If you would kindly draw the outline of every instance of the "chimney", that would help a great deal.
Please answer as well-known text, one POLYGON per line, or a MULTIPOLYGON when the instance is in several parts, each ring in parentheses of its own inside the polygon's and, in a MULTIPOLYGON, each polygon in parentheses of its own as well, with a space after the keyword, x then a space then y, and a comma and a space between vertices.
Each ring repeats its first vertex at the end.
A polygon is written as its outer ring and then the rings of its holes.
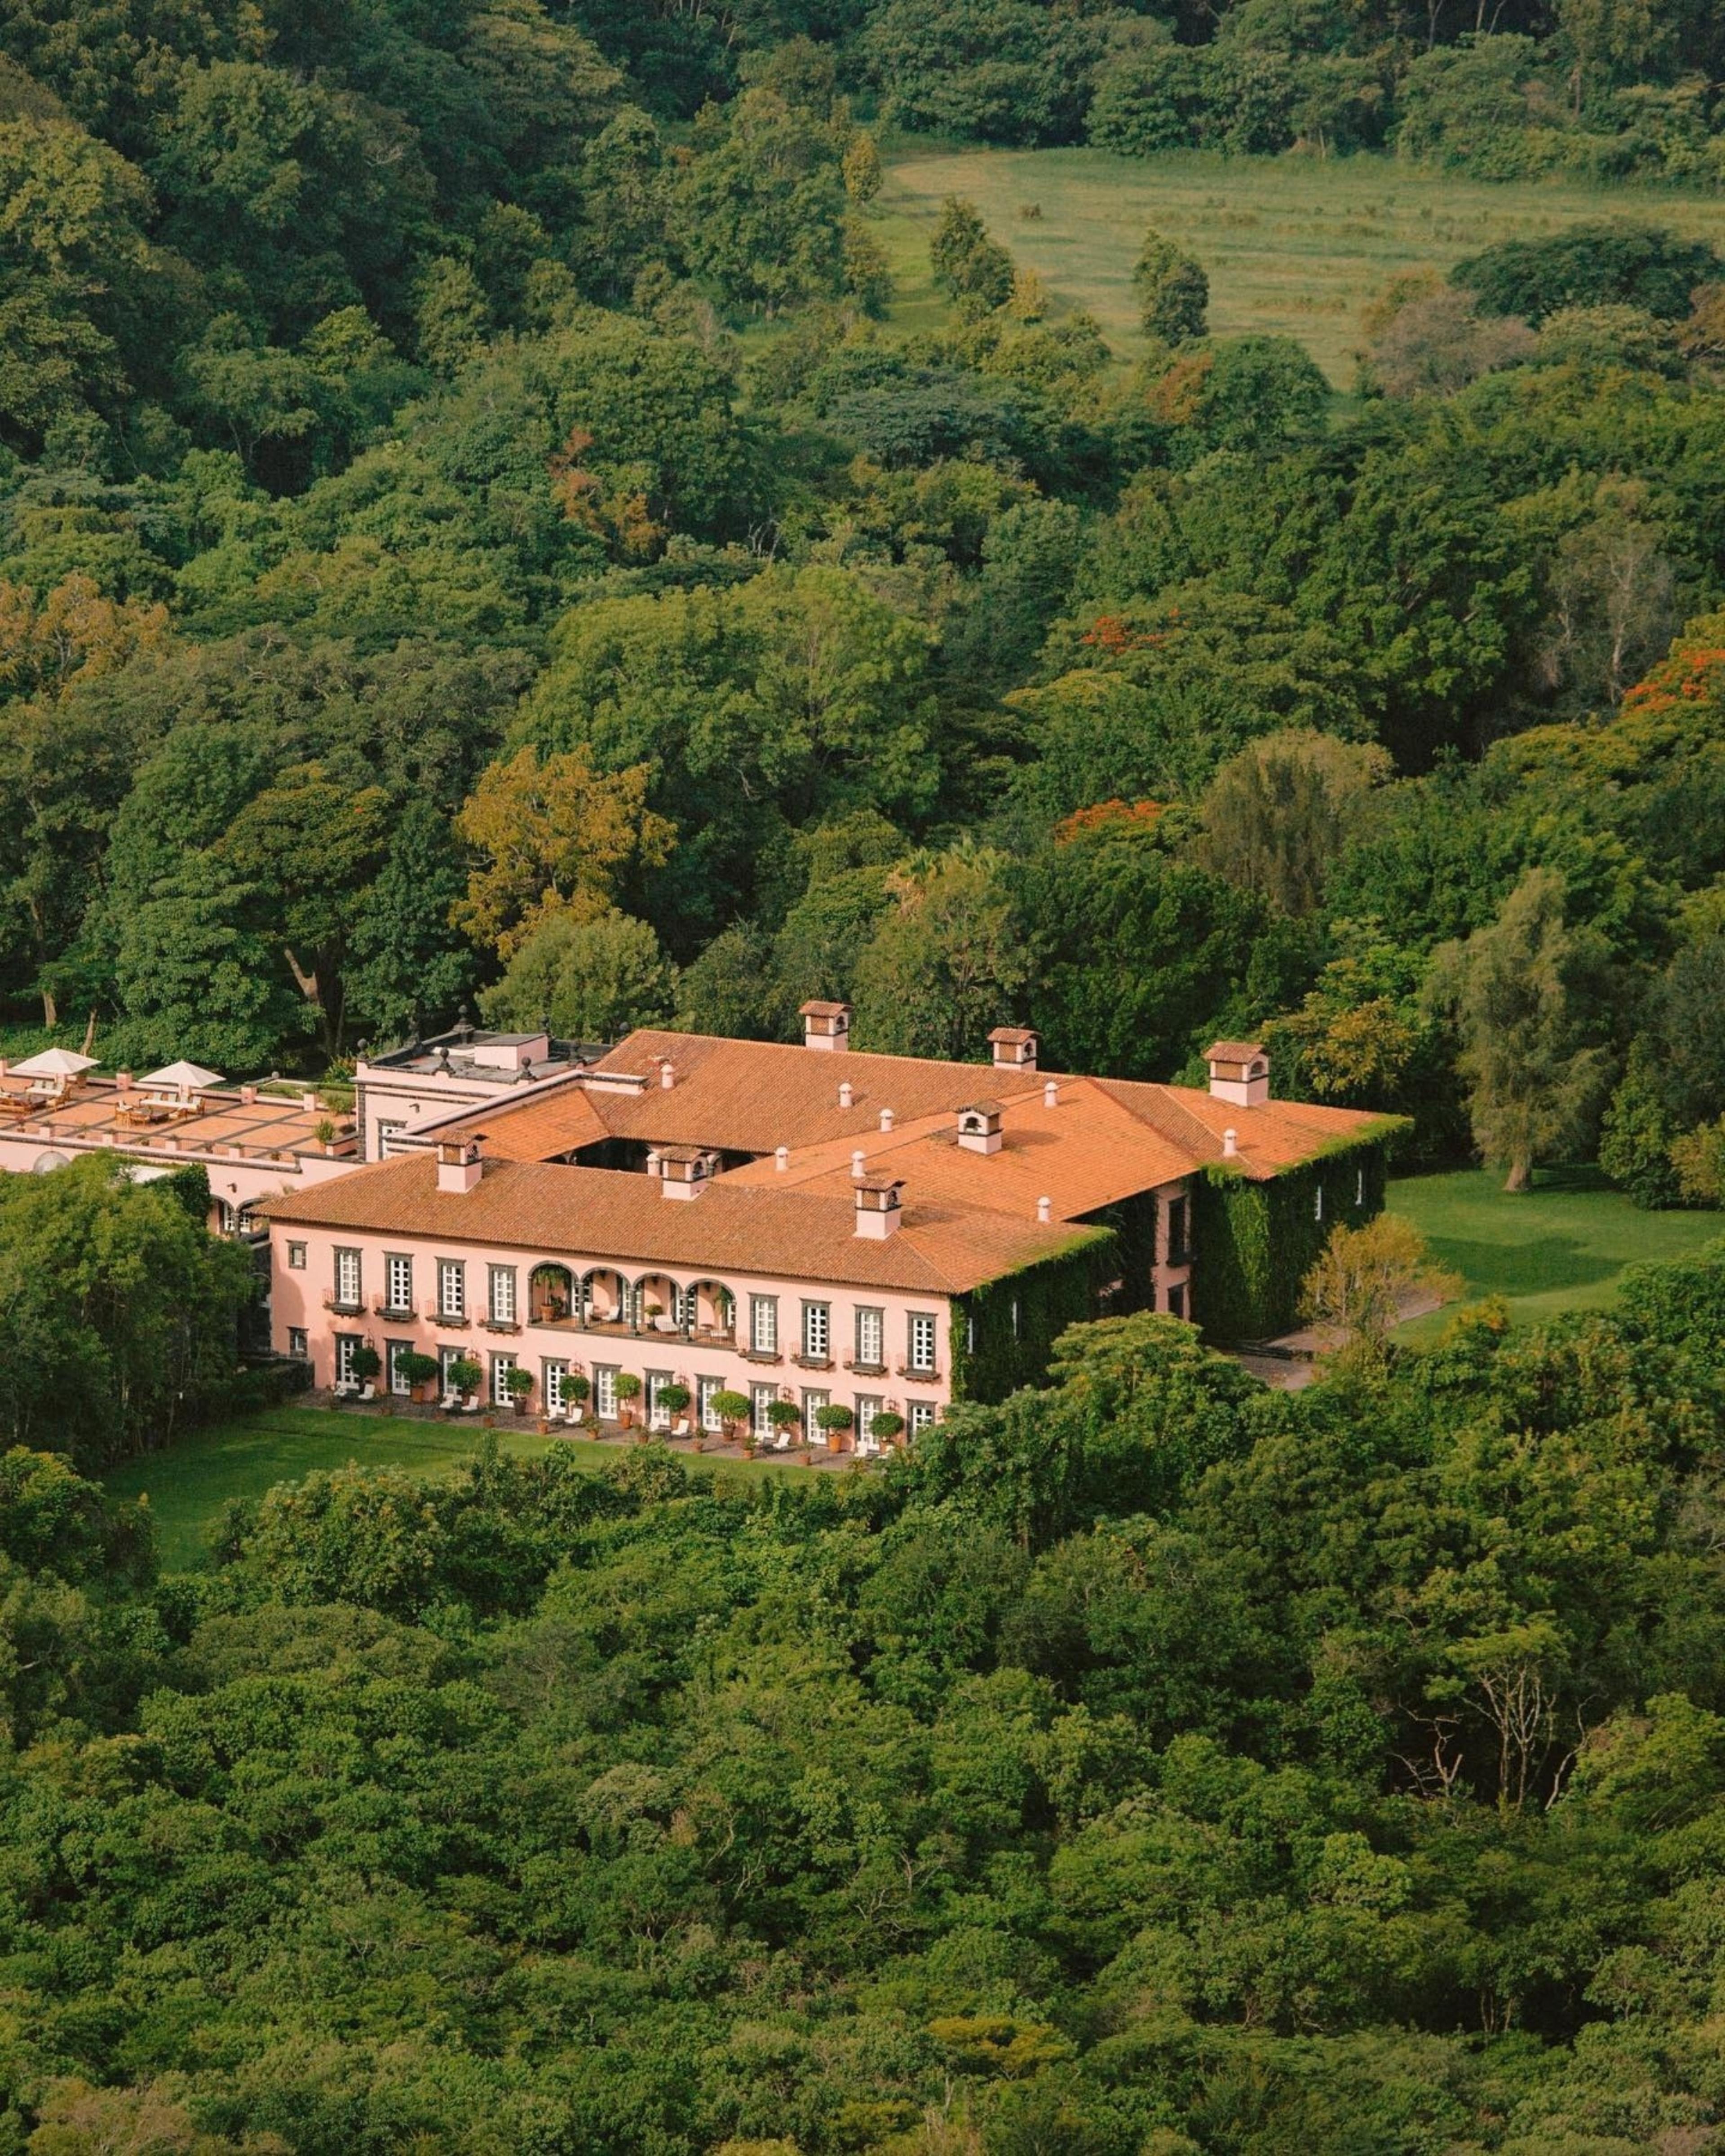
POLYGON ((1037 1068, 1038 1036, 1034 1030, 999 1026, 988 1035, 992 1048, 993 1065, 997 1070, 1014 1071, 1023 1075, 1034 1075, 1037 1068))
POLYGON ((1238 1148, 1237 1132, 1231 1127, 1224 1130, 1223 1136, 1223 1157, 1227 1159, 1237 1157, 1238 1148))
POLYGON ((900 1226, 901 1182, 896 1179, 859 1182, 855 1193, 855 1235, 865 1239, 885 1240, 895 1234, 900 1226))
POLYGON ((1050 1224, 1051 1221, 1051 1198, 1043 1195, 1037 1199, 1037 1219, 1040 1224, 1050 1224))
POLYGON ((661 1061, 660 1067, 660 1081, 662 1090, 670 1090, 675 1082, 675 1065, 669 1058, 661 1061))
POLYGON ((854 1100, 854 1089, 848 1081, 841 1083, 839 1088, 839 1106, 841 1110, 848 1110, 852 1107, 854 1100))
POLYGON ((711 1152, 695 1147, 675 1147, 660 1149, 659 1171, 663 1199, 691 1201, 698 1197, 715 1171, 716 1158, 711 1152))
POLYGON ((879 1128, 882 1133, 890 1133, 894 1130, 895 1119, 893 1109, 887 1107, 880 1111, 879 1128))
POLYGON ((862 1149, 859 1148, 853 1151, 851 1156, 851 1174, 854 1180, 860 1181, 863 1179, 865 1171, 865 1155, 862 1149))
POLYGON ((957 1115, 957 1144, 963 1150, 982 1154, 993 1154, 1002 1149, 1002 1110, 999 1101, 985 1100, 960 1109, 957 1115))
POLYGON ((799 1014, 803 1019, 805 1047, 824 1051, 848 1050, 851 1009, 847 1004, 810 999, 800 1006, 799 1014))
POLYGON ((648 1177, 657 1178, 660 1173, 660 1156, 658 1148, 649 1147, 644 1158, 644 1168, 648 1177))
POLYGON ((1209 1068, 1210 1096, 1237 1106, 1254 1107, 1266 1104, 1270 1097, 1269 1059, 1261 1044, 1218 1040, 1204 1051, 1209 1068))
POLYGON ((437 1189, 441 1194, 467 1194, 478 1187, 483 1175, 480 1133, 470 1138, 439 1141, 436 1147, 437 1189))
POLYGON ((781 1145, 775 1149, 775 1168, 778 1173, 783 1173, 788 1170, 789 1160, 789 1149, 788 1146, 781 1145))

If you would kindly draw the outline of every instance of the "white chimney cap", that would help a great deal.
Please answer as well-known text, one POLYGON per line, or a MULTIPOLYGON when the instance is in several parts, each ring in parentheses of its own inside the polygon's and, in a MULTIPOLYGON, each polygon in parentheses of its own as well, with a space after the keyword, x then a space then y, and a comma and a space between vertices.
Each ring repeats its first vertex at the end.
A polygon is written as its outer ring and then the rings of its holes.
POLYGON ((889 1133, 893 1131, 895 1120, 894 1111, 890 1107, 883 1107, 880 1112, 879 1123, 880 1130, 884 1133, 889 1133))
POLYGON ((1037 1218, 1040 1224, 1047 1224, 1051 1221, 1051 1198, 1043 1195, 1037 1199, 1037 1218))
POLYGON ((670 1059, 665 1059, 660 1062, 660 1071, 661 1089, 670 1090, 675 1083, 675 1065, 670 1059))
POLYGON ((777 1172, 783 1173, 788 1170, 789 1158, 789 1147, 782 1144, 775 1149, 775 1167, 777 1172))
POLYGON ((848 1081, 841 1082, 839 1087, 839 1105, 841 1109, 849 1109, 853 1106, 854 1092, 852 1084, 848 1081))
POLYGON ((854 1179, 862 1181, 865 1170, 865 1155, 861 1148, 853 1150, 851 1156, 851 1173, 854 1179))
POLYGON ((1231 1127, 1224 1130, 1223 1136, 1223 1153, 1224 1158, 1235 1158, 1237 1154, 1237 1132, 1231 1127))
POLYGON ((1059 1088, 1056 1081, 1051 1079, 1045 1081, 1044 1088, 1044 1106, 1049 1109, 1058 1106, 1059 1096, 1059 1088))

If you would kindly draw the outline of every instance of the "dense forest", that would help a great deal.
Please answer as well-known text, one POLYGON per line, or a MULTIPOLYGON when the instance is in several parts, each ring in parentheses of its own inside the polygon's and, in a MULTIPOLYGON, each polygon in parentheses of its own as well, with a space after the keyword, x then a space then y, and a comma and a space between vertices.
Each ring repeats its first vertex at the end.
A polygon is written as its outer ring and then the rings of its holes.
POLYGON ((561 2152, 577 2156, 1279 2156, 1697 2155, 1718 2143, 1725 1672, 1725 1254, 1631 1276, 1617 1313, 1511 1333, 1485 1308, 1435 1348, 1274 1394, 1163 1316, 1108 1321, 1067 1336, 1051 1390, 957 1413, 887 1473, 737 1486, 650 1447, 580 1472, 564 1446, 531 1464, 483 1454, 453 1483, 377 1470, 316 1476, 229 1511, 210 1571, 156 1579, 146 1513, 114 1509, 59 1455, 18 1450, 1 1459, 0 2147, 54 2156, 118 2152, 561 2152))
POLYGON ((1521 1180, 1533 1161, 1593 1152, 1649 1204, 1715 1201, 1725 1172, 1725 855, 1717 723, 1725 696, 1725 271, 1710 247, 1667 233, 1650 185, 1599 226, 1497 247, 1379 296, 1346 401, 1291 339, 1207 336, 1205 269, 1152 232, 1137 266, 1145 335, 1129 356, 1048 296, 964 201, 948 203, 932 249, 945 325, 900 334, 879 229, 882 131, 911 123, 1018 141, 1115 140, 1152 80, 1250 82, 1281 132, 1191 127, 1193 141, 1335 155, 1343 135, 1271 81, 1378 84, 1370 142, 1435 157, 1430 85, 1513 51, 1517 129, 1574 145, 1681 110, 1709 174, 1716 11, 1588 0, 1494 16, 1247 4, 1212 18, 993 0, 749 9, 372 3, 331 10, 49 0, 0 10, 0 1000, 120 1061, 190 1055, 230 1072, 339 1068, 353 1050, 476 1015, 603 1040, 644 1019, 771 1038, 810 994, 852 998, 861 1045, 967 1056, 1004 1016, 1033 1020, 1057 1065, 1171 1077, 1214 1031, 1263 1030, 1286 1091, 1412 1113, 1426 1158, 1479 1147, 1521 1180))
MULTIPOLYGON (((1264 1038, 1281 1093, 1405 1114, 1414 1160, 1599 1161, 1645 1206, 1725 1197, 1725 258, 1661 218, 1661 186, 1725 183, 1725 17, 1702 0, 1173 1, 1167 12, 1034 0, 0 0, 0 1017, 131 1058, 315 1072, 466 1014, 598 1040, 644 1021, 781 1039, 809 995, 851 999, 859 1046, 985 1059, 992 1025, 1034 1022, 1049 1066, 1175 1078, 1214 1033, 1264 1038), (1130 352, 1051 296, 963 198, 932 231, 936 325, 895 321, 882 162, 906 133, 1142 155, 1373 157, 1626 183, 1593 225, 1491 247, 1378 295, 1345 394, 1288 338, 1209 335, 1206 264, 1147 232, 1130 352)), ((1725 1250, 1631 1273, 1613 1311, 1517 1329, 1485 1305, 1419 1350, 1373 1342, 1301 1394, 1271 1393, 1166 1316, 1076 1328, 1045 1389, 961 1409, 878 1472, 742 1480, 660 1451, 475 1460, 449 1481, 356 1469, 231 1506, 202 1569, 163 1574, 151 1521, 92 1479, 113 1459, 234 1405, 244 1255, 203 1232, 208 1187, 88 1163, 0 1188, 0 2156, 1697 2156, 1721 2144, 1725 1774, 1725 1250)))

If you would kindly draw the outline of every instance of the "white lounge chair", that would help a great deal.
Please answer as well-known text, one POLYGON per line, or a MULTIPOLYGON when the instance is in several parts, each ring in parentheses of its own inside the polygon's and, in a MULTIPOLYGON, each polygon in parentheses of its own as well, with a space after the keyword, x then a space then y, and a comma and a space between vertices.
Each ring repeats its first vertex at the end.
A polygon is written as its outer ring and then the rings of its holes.
POLYGON ((377 1389, 374 1383, 367 1382, 359 1389, 358 1399, 362 1404, 371 1402, 377 1397, 377 1389))
POLYGON ((441 1410, 447 1413, 457 1411, 460 1404, 460 1394, 453 1389, 445 1389, 439 1404, 441 1410))
POLYGON ((477 1397, 463 1401, 460 1404, 459 1411, 465 1414, 475 1414, 480 1411, 482 1403, 477 1397))
POLYGON ((357 1383, 351 1379, 338 1380, 332 1388, 332 1397, 339 1401, 357 1397, 359 1389, 357 1383))

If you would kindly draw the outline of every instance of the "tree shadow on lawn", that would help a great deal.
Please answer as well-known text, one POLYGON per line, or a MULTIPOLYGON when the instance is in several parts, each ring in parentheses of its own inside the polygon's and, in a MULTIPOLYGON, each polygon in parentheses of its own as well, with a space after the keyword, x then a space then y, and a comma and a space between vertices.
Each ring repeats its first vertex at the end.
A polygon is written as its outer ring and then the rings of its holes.
POLYGON ((1622 1259, 1589 1250, 1573 1237, 1549 1234, 1522 1243, 1476 1241, 1435 1235, 1428 1239, 1434 1260, 1462 1275, 1473 1297, 1500 1294, 1511 1296, 1589 1286, 1609 1280, 1621 1270, 1622 1259))

